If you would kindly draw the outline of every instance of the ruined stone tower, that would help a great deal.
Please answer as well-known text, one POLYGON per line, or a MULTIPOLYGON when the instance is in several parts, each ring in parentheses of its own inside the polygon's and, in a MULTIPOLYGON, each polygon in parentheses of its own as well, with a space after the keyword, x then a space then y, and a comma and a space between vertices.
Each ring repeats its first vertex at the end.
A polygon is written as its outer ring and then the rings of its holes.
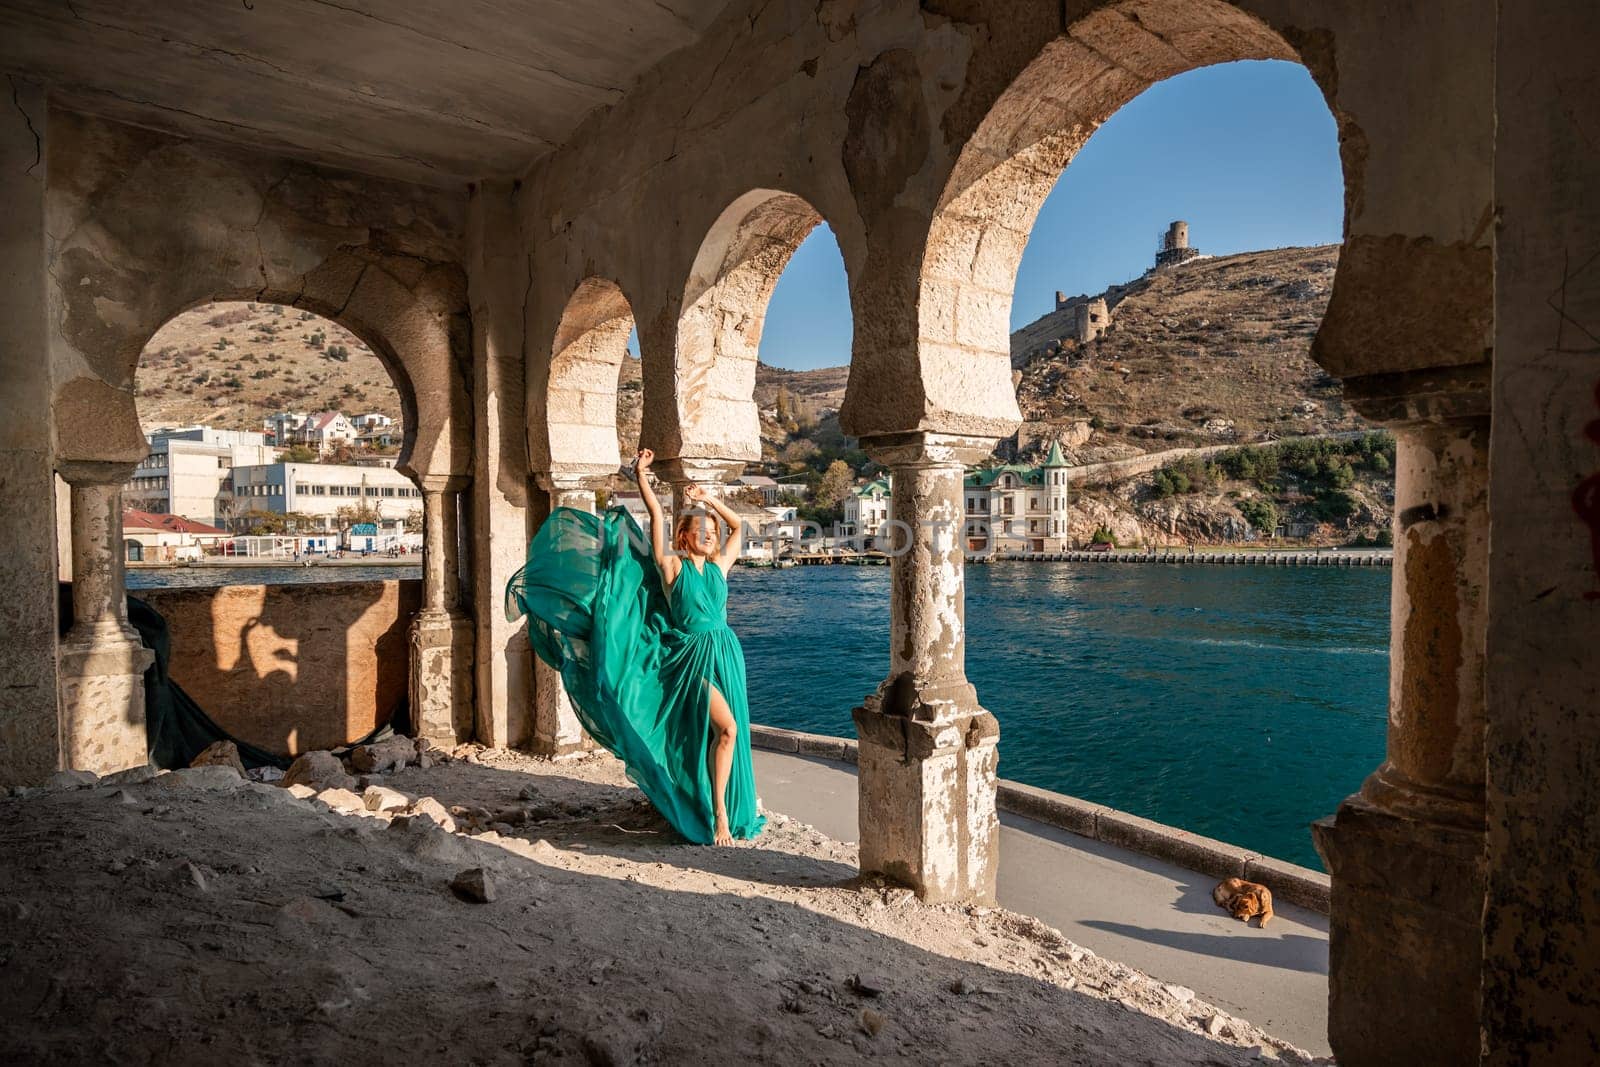
POLYGON ((1189 246, 1187 221, 1177 220, 1172 222, 1160 240, 1160 245, 1155 260, 1155 268, 1161 269, 1182 263, 1199 255, 1199 250, 1189 246))
POLYGON ((1102 297, 1096 297, 1078 304, 1075 309, 1073 336, 1081 344, 1098 338, 1109 326, 1111 319, 1107 301, 1102 297))

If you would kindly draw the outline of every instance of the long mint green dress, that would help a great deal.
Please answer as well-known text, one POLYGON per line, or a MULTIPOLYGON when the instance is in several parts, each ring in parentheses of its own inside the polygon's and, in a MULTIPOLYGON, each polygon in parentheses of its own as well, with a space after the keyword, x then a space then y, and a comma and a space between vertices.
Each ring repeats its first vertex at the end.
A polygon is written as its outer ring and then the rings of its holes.
POLYGON ((624 762, 627 773, 657 809, 689 841, 705 844, 714 841, 714 812, 709 760, 712 732, 708 703, 711 685, 723 695, 739 726, 725 804, 732 836, 746 840, 758 834, 766 821, 758 812, 750 749, 745 665, 741 646, 726 621, 727 581, 716 562, 706 561, 702 572, 685 557, 673 588, 666 590, 643 531, 624 508, 617 507, 600 516, 569 508, 556 508, 530 544, 527 563, 508 584, 506 611, 511 620, 527 614, 529 640, 539 657, 559 671, 576 714, 592 737, 624 762))

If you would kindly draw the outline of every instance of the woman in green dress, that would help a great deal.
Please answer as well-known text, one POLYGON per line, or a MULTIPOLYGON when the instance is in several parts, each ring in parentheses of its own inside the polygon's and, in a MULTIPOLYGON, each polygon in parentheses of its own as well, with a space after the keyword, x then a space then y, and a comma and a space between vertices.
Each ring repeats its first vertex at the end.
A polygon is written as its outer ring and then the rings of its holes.
POLYGON ((648 542, 625 508, 614 507, 601 516, 569 508, 556 508, 530 545, 528 561, 507 588, 507 617, 527 616, 530 641, 538 656, 560 672, 575 713, 593 738, 623 761, 628 774, 666 819, 690 842, 726 844, 758 835, 765 821, 759 813, 750 754, 745 668, 740 642, 726 623, 727 574, 741 552, 741 529, 736 513, 694 485, 685 494, 697 508, 679 516, 669 549, 664 518, 648 478, 653 452, 640 450, 636 472, 651 524, 648 542))

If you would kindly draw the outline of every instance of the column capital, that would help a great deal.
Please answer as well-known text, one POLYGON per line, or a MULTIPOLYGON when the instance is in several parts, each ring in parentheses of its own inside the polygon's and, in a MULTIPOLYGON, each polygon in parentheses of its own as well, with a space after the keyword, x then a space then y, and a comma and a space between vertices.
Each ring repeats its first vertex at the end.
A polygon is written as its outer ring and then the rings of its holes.
POLYGON ((459 492, 466 489, 471 483, 471 476, 463 474, 419 474, 417 478, 418 483, 425 493, 459 492))
POLYGON ((985 436, 914 431, 905 433, 879 435, 860 439, 860 445, 875 461, 892 468, 921 467, 926 468, 949 467, 964 469, 981 461, 991 454, 998 438, 985 436))
POLYGON ((739 476, 747 465, 745 460, 711 457, 680 457, 657 458, 650 469, 659 479, 675 484, 693 483, 704 484, 726 484, 739 476))
POLYGON ((1490 411, 1490 365, 1485 364, 1353 377, 1343 379, 1346 401, 1364 417, 1389 427, 1421 423, 1466 422, 1488 421, 1490 411))
POLYGON ((131 478, 137 467, 137 463, 117 461, 86 461, 64 460, 57 463, 56 469, 62 478, 75 488, 86 488, 96 486, 113 486, 119 488, 131 478))
POLYGON ((535 483, 540 489, 550 493, 556 493, 580 491, 593 491, 603 487, 609 475, 589 474, 561 471, 535 471, 532 476, 535 483))

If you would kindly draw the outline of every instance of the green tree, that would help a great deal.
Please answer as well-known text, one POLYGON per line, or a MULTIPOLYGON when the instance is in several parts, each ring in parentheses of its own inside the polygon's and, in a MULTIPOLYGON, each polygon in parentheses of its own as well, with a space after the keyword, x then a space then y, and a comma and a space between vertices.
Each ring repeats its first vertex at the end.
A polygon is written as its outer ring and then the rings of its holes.
POLYGON ((841 508, 853 490, 854 486, 854 474, 850 467, 841 459, 835 459, 826 469, 816 489, 815 498, 818 505, 830 508, 841 508))
POLYGON ((1270 536, 1277 527, 1279 520, 1278 508, 1273 501, 1264 497, 1255 497, 1241 502, 1238 506, 1240 513, 1256 531, 1270 536))
POLYGON ((282 462, 301 463, 314 463, 320 461, 320 456, 316 450, 304 444, 295 444, 286 449, 279 455, 282 462))

